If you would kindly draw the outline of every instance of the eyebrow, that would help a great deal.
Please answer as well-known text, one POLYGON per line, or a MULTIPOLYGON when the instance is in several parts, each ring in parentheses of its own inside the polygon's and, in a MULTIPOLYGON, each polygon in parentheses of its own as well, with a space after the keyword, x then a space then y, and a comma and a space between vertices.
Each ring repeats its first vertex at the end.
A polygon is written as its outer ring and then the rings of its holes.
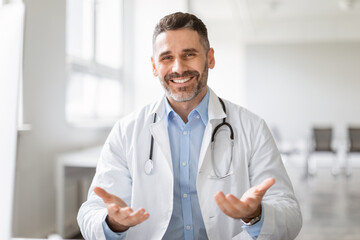
MULTIPOLYGON (((191 52, 195 52, 198 53, 199 51, 197 49, 193 48, 188 48, 181 51, 187 53, 191 52)), ((159 56, 160 59, 161 57, 166 55, 171 54, 171 51, 164 51, 166 52, 162 52, 159 56)))
POLYGON ((171 53, 171 51, 164 51, 166 52, 162 52, 159 56, 160 59, 161 57, 167 55, 171 53))
POLYGON ((184 49, 183 52, 194 52, 198 53, 199 51, 197 49, 193 48, 187 48, 189 49, 184 49))

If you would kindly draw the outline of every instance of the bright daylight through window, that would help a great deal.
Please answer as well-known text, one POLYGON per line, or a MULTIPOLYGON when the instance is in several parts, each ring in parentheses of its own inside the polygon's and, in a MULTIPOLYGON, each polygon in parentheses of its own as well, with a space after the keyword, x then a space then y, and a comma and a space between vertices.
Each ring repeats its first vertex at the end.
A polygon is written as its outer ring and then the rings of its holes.
POLYGON ((66 117, 68 122, 77 125, 112 125, 115 120, 122 114, 123 90, 122 68, 123 44, 122 40, 123 18, 123 2, 120 0, 67 0, 66 48, 68 75, 66 98, 66 117))

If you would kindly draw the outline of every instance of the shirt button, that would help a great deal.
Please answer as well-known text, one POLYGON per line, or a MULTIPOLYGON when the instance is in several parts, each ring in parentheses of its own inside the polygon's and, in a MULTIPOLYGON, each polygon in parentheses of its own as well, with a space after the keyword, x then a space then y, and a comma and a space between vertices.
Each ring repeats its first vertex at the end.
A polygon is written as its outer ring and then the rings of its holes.
POLYGON ((182 166, 186 166, 186 162, 182 162, 182 166))
POLYGON ((186 135, 189 133, 186 131, 184 131, 183 134, 186 135))
POLYGON ((191 228, 191 226, 190 225, 186 225, 186 230, 190 230, 191 228))
POLYGON ((188 195, 185 193, 184 195, 183 193, 183 198, 187 198, 188 195))
POLYGON ((199 119, 201 117, 198 115, 196 115, 196 118, 199 119))

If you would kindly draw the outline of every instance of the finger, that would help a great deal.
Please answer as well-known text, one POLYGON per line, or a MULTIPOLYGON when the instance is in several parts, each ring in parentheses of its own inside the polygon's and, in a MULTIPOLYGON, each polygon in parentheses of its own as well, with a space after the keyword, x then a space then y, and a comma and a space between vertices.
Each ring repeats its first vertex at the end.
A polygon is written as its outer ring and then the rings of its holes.
POLYGON ((149 213, 145 211, 146 210, 142 208, 140 209, 139 209, 135 212, 131 213, 125 220, 129 226, 133 226, 141 223, 147 219, 149 218, 149 213))
POLYGON ((219 207, 225 214, 229 216, 234 217, 234 212, 235 214, 236 210, 232 205, 226 198, 224 194, 222 192, 218 192, 214 197, 216 202, 219 207))
POLYGON ((138 209, 135 213, 134 211, 131 215, 130 213, 130 216, 133 220, 137 222, 141 220, 144 216, 145 214, 148 215, 150 215, 144 210, 146 209, 140 208, 142 209, 138 209))
POLYGON ((233 206, 234 207, 240 211, 244 211, 248 206, 243 202, 239 199, 233 195, 232 194, 228 194, 226 197, 226 198, 233 206))
POLYGON ((267 190, 275 183, 275 179, 273 178, 267 178, 260 184, 253 187, 246 191, 242 197, 241 196, 241 201, 242 201, 250 206, 254 206, 258 204, 259 201, 261 201, 267 190))
POLYGON ((120 208, 117 204, 113 203, 115 204, 110 204, 107 206, 108 212, 108 214, 117 219, 117 220, 121 220, 129 216, 133 211, 130 207, 120 208))
POLYGON ((130 227, 130 226, 127 220, 126 220, 130 215, 132 213, 132 209, 128 207, 126 208, 120 208, 116 205, 114 204, 108 206, 108 216, 110 220, 111 218, 113 223, 115 222, 125 227, 130 227), (118 208, 118 210, 115 209, 118 208))
POLYGON ((113 197, 113 196, 114 195, 110 194, 103 189, 99 187, 95 187, 94 190, 95 194, 99 196, 99 197, 103 199, 103 201, 107 204, 112 203, 114 202, 113 197))
POLYGON ((128 224, 124 224, 128 221, 126 219, 133 213, 133 209, 129 207, 124 207, 126 208, 120 208, 120 209, 116 214, 115 218, 116 218, 118 222, 124 225, 128 226, 128 224))
POLYGON ((261 192, 265 194, 265 193, 270 187, 274 185, 275 181, 275 179, 273 178, 268 178, 264 180, 261 184, 256 187, 257 191, 261 192))
POLYGON ((120 210, 119 206, 113 203, 112 204, 108 204, 107 207, 109 215, 113 215, 118 214, 118 213, 120 210))

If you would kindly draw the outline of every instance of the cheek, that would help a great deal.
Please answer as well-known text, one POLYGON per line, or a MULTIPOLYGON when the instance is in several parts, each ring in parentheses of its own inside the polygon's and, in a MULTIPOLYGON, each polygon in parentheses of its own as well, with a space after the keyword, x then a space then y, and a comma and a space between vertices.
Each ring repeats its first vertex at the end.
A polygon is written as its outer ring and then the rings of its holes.
POLYGON ((205 67, 209 65, 208 64, 206 59, 201 59, 203 60, 194 62, 192 66, 194 67, 194 70, 199 71, 197 72, 201 73, 203 72, 205 67))
POLYGON ((167 74, 171 73, 171 70, 168 69, 172 69, 166 66, 162 65, 163 66, 159 66, 158 69, 158 76, 160 76, 162 78, 167 74))

